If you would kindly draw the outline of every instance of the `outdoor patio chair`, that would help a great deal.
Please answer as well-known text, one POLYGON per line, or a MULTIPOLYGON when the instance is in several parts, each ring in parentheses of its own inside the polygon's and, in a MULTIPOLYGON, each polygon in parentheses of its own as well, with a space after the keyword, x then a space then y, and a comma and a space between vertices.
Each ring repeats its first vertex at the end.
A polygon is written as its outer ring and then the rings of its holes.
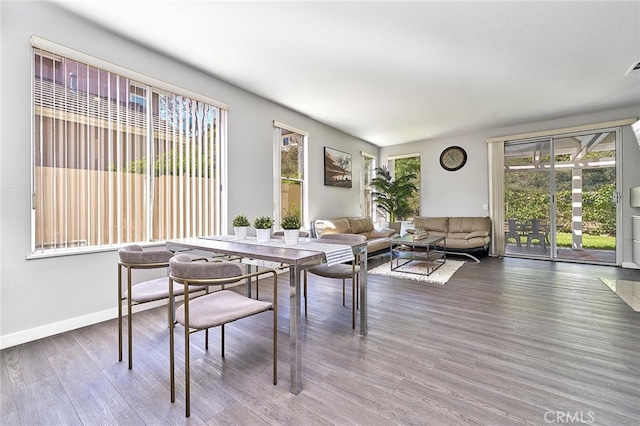
POLYGON ((521 236, 519 227, 520 225, 518 221, 514 219, 508 219, 507 221, 508 229, 505 233, 505 247, 511 238, 514 240, 518 248, 521 249, 521 236))
POLYGON ((531 222, 531 229, 527 236, 527 242, 526 247, 528 251, 532 242, 537 240, 545 253, 546 253, 546 246, 547 236, 545 231, 539 219, 533 219, 531 222))

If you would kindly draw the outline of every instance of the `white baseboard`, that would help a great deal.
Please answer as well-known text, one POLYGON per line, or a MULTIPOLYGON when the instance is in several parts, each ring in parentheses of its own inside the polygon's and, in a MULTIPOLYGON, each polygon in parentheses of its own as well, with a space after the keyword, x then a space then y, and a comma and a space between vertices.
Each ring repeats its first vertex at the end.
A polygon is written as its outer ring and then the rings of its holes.
POLYGON ((632 262, 624 262, 620 265, 624 268, 633 269, 640 269, 640 265, 637 264, 632 262))
MULTIPOLYGON (((117 318, 117 305, 116 307, 84 316, 72 318, 62 321, 45 325, 3 336, 0 336, 0 350, 54 335, 117 318)), ((133 312, 139 312, 167 305, 167 299, 146 303, 139 305, 133 307, 133 312)), ((227 288, 244 285, 244 282, 231 284, 226 286, 227 288)), ((182 296, 175 298, 178 303, 183 300, 182 296)), ((126 317, 126 306, 123 306, 123 313, 126 317)))
MULTIPOLYGON (((0 337, 0 349, 3 349, 29 342, 54 335, 117 318, 117 307, 91 314, 41 326, 18 332, 0 337)), ((135 312, 143 311, 167 304, 165 299, 159 301, 147 303, 136 307, 135 312)), ((126 316, 126 305, 124 313, 126 316)))

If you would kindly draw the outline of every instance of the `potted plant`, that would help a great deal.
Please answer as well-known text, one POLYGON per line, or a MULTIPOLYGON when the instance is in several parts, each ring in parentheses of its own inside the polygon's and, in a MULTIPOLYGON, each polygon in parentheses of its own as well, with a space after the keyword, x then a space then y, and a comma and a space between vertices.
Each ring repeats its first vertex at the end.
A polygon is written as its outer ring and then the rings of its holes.
POLYGON ((372 195, 378 207, 389 215, 390 227, 400 233, 402 224, 398 221, 403 219, 412 212, 408 200, 418 190, 414 182, 417 177, 415 173, 409 174, 393 179, 390 172, 386 166, 380 166, 375 169, 376 177, 371 181, 370 186, 373 190, 372 195))
POLYGON ((248 229, 250 225, 249 221, 245 215, 236 215, 233 220, 232 223, 234 227, 234 232, 236 236, 240 239, 246 239, 248 229))
POLYGON ((268 216, 259 216, 254 219, 253 224, 256 229, 257 242, 269 242, 271 235, 271 229, 274 223, 273 219, 268 216))
POLYGON ((282 218, 281 225, 284 230, 285 244, 297 244, 298 242, 301 224, 301 213, 299 209, 295 205, 288 209, 284 209, 282 218))

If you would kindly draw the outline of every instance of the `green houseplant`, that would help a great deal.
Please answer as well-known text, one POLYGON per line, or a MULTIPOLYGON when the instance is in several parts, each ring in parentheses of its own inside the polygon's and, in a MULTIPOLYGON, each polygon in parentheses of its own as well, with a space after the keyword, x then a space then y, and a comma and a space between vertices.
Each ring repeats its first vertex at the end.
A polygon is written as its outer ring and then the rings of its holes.
POLYGON ((281 225, 284 230, 285 244, 297 244, 299 237, 299 232, 301 225, 301 213, 299 208, 295 205, 288 209, 284 209, 282 218, 281 225))
POLYGON ((290 208, 283 211, 282 221, 281 225, 283 229, 288 230, 299 229, 301 226, 301 213, 299 209, 295 205, 290 208))
POLYGON ((386 165, 375 168, 376 176, 371 182, 372 195, 379 209, 387 213, 389 217, 390 226, 394 228, 398 227, 397 232, 400 232, 399 227, 396 222, 403 219, 413 211, 408 201, 417 191, 417 187, 413 181, 418 177, 414 172, 406 175, 401 176, 394 180, 386 165))
POLYGON ((245 215, 236 215, 233 220, 232 223, 234 227, 234 232, 236 236, 240 239, 246 239, 248 229, 250 225, 249 221, 245 215))
POLYGON ((233 222, 233 226, 236 227, 247 227, 251 226, 249 221, 245 215, 238 215, 234 217, 233 222))
POLYGON ((256 229, 257 242, 266 242, 270 240, 271 233, 271 229, 273 226, 274 222, 272 218, 268 216, 259 216, 254 219, 253 224, 256 229))

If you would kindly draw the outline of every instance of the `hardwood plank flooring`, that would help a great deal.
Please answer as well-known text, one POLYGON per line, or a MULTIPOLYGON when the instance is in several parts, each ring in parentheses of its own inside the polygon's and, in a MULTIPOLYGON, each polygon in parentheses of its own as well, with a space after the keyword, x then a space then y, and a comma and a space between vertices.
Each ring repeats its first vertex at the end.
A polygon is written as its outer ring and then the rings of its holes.
MULTIPOLYGON (((129 372, 126 361, 117 362, 117 322, 112 320, 0 351, 0 425, 171 425, 175 424, 240 425, 494 425, 584 423, 607 425, 640 425, 640 317, 598 278, 640 280, 640 271, 603 266, 508 258, 483 258, 481 263, 466 262, 445 286, 369 275, 369 335, 361 336, 351 328, 350 292, 347 288, 347 307, 343 307, 341 281, 310 276, 308 318, 303 321, 303 392, 296 396, 289 393, 288 343, 288 274, 279 275, 279 383, 271 385, 271 313, 239 321, 227 327, 225 359, 219 355, 219 329, 210 332, 210 351, 204 351, 202 332, 192 336, 192 414, 188 420, 184 416, 183 329, 176 328, 176 403, 170 404, 169 393, 166 306, 134 314, 134 368, 129 372)), ((273 298, 268 279, 260 282, 260 298, 273 298)), ((384 257, 371 260, 370 268, 384 261, 384 257)))

